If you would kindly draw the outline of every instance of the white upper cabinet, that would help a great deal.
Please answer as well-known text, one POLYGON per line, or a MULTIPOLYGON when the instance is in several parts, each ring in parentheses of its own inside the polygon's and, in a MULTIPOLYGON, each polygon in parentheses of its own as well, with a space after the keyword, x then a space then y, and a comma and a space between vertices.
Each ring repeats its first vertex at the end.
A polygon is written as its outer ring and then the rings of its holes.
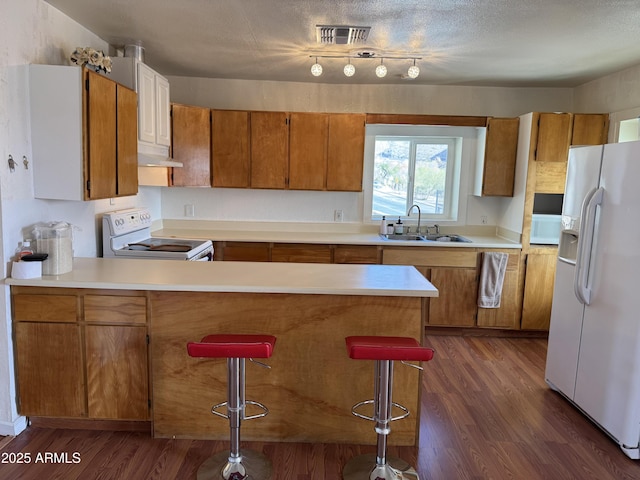
POLYGON ((171 138, 170 105, 170 89, 168 80, 156 72, 152 68, 132 57, 114 57, 112 71, 110 77, 118 82, 135 90, 138 94, 138 136, 139 142, 138 149, 139 153, 168 157, 171 138))

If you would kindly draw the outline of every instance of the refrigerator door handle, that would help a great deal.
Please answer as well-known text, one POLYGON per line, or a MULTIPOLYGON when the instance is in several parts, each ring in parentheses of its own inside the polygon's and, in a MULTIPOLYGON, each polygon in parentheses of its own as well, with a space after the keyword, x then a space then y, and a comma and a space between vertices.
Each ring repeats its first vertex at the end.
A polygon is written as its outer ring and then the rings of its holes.
POLYGON ((601 205, 603 197, 604 189, 601 187, 591 191, 584 200, 582 208, 580 236, 579 238, 575 273, 574 280, 574 291, 579 301, 585 305, 589 305, 591 300, 591 290, 588 285, 588 278, 589 264, 595 231, 595 219, 597 206, 601 205))

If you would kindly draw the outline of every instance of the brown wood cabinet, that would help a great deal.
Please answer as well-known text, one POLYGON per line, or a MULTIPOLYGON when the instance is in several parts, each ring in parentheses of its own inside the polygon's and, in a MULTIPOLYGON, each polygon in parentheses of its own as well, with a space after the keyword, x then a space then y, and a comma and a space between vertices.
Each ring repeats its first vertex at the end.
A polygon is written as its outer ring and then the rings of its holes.
POLYGON ((25 287, 12 287, 12 296, 19 403, 19 412, 24 415, 125 420, 149 420, 149 406, 147 306, 145 293, 119 291, 114 295, 106 295, 101 291, 76 289, 25 287))
POLYGON ((573 124, 571 141, 571 145, 595 145, 607 143, 608 136, 609 118, 609 114, 573 114, 573 124))
POLYGON ((171 181, 172 186, 200 186, 204 187, 211 186, 211 113, 209 109, 199 107, 176 104, 171 104, 172 156, 174 160, 183 163, 183 167, 172 168, 171 181))
POLYGON ((334 251, 334 263, 341 264, 379 264, 382 250, 381 247, 370 245, 336 245, 334 251))
POLYGON ((271 261, 276 262, 309 263, 332 263, 332 249, 330 245, 312 244, 279 244, 277 243, 272 245, 271 254, 271 261))
POLYGON ((535 160, 539 162, 566 162, 571 138, 571 114, 567 113, 540 113, 538 118, 535 156, 535 160))
POLYGON ((556 249, 550 248, 547 252, 541 253, 528 253, 526 259, 523 304, 522 313, 521 328, 529 330, 548 330, 550 322, 557 256, 556 249))
POLYGON ((290 113, 289 145, 289 189, 308 190, 322 190, 326 189, 328 135, 329 131, 329 115, 321 113, 290 113))
POLYGON ((213 169, 213 187, 246 188, 250 187, 251 172, 249 112, 244 111, 212 110, 212 124, 211 145, 213 169))
POLYGON ((288 114, 284 112, 250 112, 250 131, 251 179, 250 184, 252 188, 279 189, 285 189, 288 185, 289 149, 289 135, 288 114))
POLYGON ((429 298, 427 325, 438 326, 476 326, 477 305, 478 273, 477 250, 473 248, 461 248, 451 249, 430 247, 426 248, 408 247, 384 247, 383 252, 382 263, 393 265, 413 265, 438 288, 439 294, 438 298, 429 298))
POLYGON ((74 323, 52 323, 24 321, 15 324, 16 363, 19 405, 18 410, 20 414, 25 415, 73 417, 81 417, 86 415, 85 400, 86 393, 82 357, 80 327, 74 323))
POLYGON ((475 194, 485 196, 513 196, 518 138, 519 126, 519 118, 488 118, 487 123, 485 154, 483 164, 482 179, 481 186, 475 194))
POLYGON ((326 189, 332 191, 362 191, 364 155, 365 123, 366 114, 329 114, 329 129, 326 182, 326 189))
POLYGON ((132 126, 137 125, 137 96, 135 92, 103 76, 88 70, 84 70, 85 80, 85 97, 86 119, 84 123, 85 133, 85 199, 90 200, 133 195, 138 193, 137 130, 132 126))
POLYGON ((214 261, 240 261, 263 262, 271 261, 270 243, 250 242, 215 242, 214 247, 214 261))

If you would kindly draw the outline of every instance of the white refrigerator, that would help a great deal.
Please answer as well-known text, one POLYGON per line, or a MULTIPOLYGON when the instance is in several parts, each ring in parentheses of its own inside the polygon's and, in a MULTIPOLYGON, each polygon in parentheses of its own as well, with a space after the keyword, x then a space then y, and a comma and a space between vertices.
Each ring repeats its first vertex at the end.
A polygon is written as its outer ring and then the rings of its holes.
POLYGON ((614 439, 631 459, 640 459, 640 149, 640 142, 623 143, 571 148, 569 155, 556 276, 551 316, 545 377, 551 388, 561 393, 614 439))

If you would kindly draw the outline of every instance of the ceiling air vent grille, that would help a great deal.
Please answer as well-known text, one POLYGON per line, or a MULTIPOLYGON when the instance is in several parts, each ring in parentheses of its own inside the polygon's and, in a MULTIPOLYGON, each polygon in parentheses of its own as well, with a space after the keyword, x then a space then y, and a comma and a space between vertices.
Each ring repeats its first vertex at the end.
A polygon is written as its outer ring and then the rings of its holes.
POLYGON ((321 44, 342 44, 340 45, 365 43, 368 37, 371 27, 338 26, 318 25, 316 27, 317 42, 321 44))

